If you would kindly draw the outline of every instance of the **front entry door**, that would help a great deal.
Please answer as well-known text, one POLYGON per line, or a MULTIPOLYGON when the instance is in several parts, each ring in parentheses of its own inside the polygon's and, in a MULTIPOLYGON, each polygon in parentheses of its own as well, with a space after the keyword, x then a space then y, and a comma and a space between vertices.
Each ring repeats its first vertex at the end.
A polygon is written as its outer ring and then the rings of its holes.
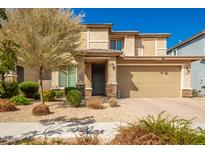
POLYGON ((92 86, 93 90, 92 91, 92 95, 105 95, 105 65, 103 64, 92 64, 92 86))

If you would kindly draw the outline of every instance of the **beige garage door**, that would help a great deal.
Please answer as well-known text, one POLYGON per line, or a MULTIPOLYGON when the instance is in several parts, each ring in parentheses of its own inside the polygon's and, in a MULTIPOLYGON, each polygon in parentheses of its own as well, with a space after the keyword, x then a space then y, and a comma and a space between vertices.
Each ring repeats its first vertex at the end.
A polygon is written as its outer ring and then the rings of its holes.
POLYGON ((124 98, 127 97, 180 97, 180 66, 128 66, 118 66, 117 76, 118 80, 118 89, 120 92, 120 97, 124 98))

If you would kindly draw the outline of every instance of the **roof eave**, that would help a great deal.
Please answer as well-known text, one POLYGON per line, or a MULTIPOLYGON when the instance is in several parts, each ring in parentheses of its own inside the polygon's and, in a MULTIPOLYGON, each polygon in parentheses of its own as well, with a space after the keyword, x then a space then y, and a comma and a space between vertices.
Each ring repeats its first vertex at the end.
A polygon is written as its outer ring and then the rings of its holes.
POLYGON ((139 33, 139 36, 143 38, 154 38, 152 37, 157 38, 169 38, 171 35, 171 33, 139 33))
POLYGON ((191 61, 205 60, 205 57, 203 56, 135 56, 137 57, 129 56, 123 56, 122 55, 123 59, 128 60, 174 60, 185 61, 189 61, 193 62, 191 61))

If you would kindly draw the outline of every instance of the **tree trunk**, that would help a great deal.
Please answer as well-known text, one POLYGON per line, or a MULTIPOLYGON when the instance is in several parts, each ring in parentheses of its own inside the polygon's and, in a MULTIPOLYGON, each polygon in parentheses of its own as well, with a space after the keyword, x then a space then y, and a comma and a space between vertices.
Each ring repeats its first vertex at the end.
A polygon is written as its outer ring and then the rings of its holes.
POLYGON ((43 76, 43 68, 42 65, 39 69, 39 74, 40 86, 41 96, 41 100, 42 104, 44 104, 43 91, 43 82, 42 84, 43 76))

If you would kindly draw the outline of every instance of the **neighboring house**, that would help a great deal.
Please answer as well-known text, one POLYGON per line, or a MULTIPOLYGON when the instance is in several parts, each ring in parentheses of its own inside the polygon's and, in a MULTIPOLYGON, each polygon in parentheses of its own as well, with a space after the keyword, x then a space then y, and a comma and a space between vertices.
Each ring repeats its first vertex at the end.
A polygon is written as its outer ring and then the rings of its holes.
MULTIPOLYGON (((183 55, 188 56, 198 55, 199 56, 205 56, 205 31, 203 31, 199 33, 182 42, 171 48, 167 51, 167 53, 168 55, 179 56, 183 55)), ((193 62, 191 65, 191 85, 192 89, 195 89, 200 90, 202 95, 205 95, 205 59, 204 59, 193 62)))
MULTIPOLYGON (((166 56, 167 46, 167 38, 171 35, 167 33, 140 33, 136 31, 112 31, 112 24, 85 24, 86 30, 82 34, 83 42, 81 47, 83 56, 81 60, 77 61, 77 65, 65 73, 65 71, 46 73, 44 84, 48 88, 62 88, 68 86, 78 86, 86 97, 93 95, 104 95, 110 97, 119 97, 123 98, 130 97, 187 97, 191 96, 190 67, 192 62, 201 59, 201 56, 179 56, 181 57, 166 56)), ((17 80, 21 82, 27 80, 38 81, 37 74, 38 73, 28 68, 22 68, 20 67, 16 69, 18 75, 17 80)))

